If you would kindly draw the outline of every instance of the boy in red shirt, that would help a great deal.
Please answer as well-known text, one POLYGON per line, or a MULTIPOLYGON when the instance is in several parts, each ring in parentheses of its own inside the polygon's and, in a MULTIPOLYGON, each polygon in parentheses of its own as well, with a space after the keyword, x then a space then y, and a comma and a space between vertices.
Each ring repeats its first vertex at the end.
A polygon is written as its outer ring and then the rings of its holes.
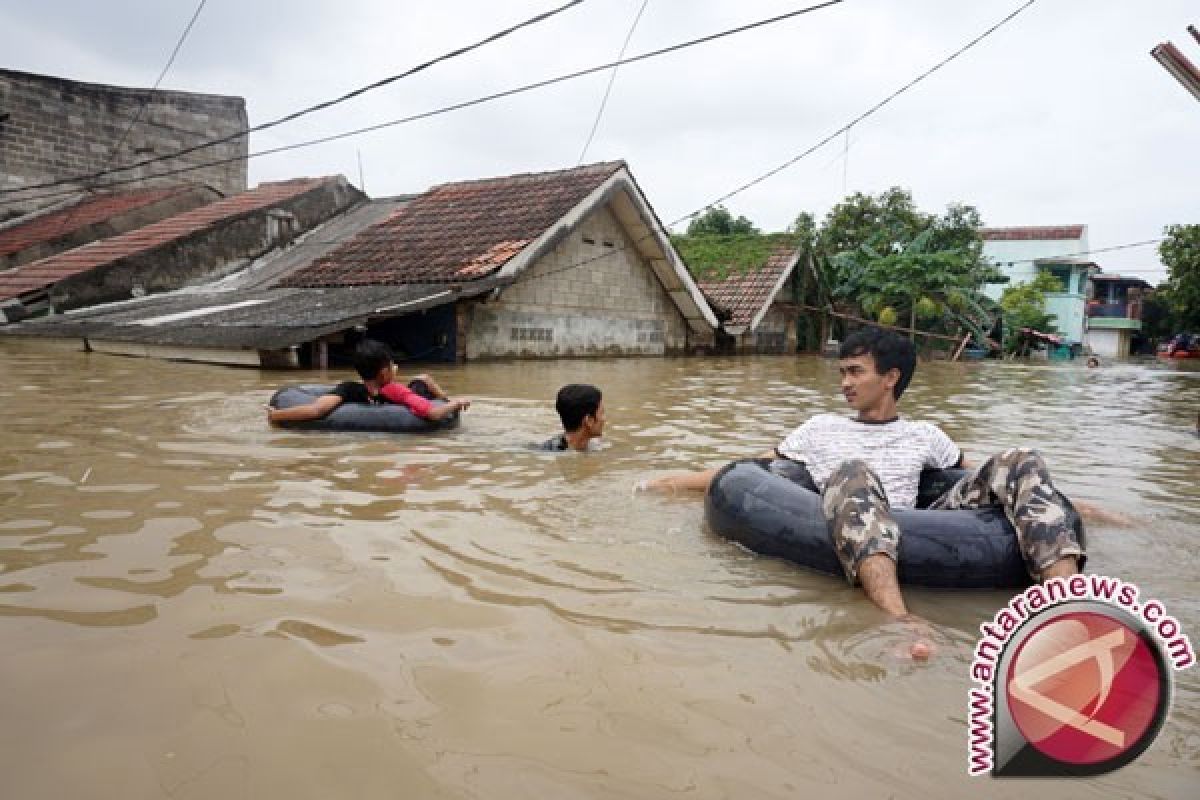
POLYGON ((354 352, 353 365, 363 381, 349 381, 338 384, 330 392, 309 403, 285 409, 267 408, 267 415, 269 423, 299 422, 323 418, 344 402, 377 404, 389 403, 406 406, 415 416, 434 421, 438 421, 454 413, 469 408, 471 402, 465 398, 450 399, 432 377, 425 374, 419 375, 406 386, 395 381, 396 368, 391 350, 380 342, 368 339, 359 343, 354 352), (444 400, 442 404, 434 404, 432 400, 444 400))

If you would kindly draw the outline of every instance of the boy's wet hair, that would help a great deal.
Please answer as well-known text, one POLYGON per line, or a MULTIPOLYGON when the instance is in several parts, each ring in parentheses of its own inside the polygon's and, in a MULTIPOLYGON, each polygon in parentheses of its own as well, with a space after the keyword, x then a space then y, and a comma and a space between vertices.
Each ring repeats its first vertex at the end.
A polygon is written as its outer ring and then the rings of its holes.
POLYGON ((876 373, 883 375, 893 368, 900 370, 900 377, 893 389, 894 397, 898 400, 909 384, 916 367, 916 352, 912 342, 892 331, 878 328, 864 328, 848 336, 841 345, 839 351, 839 358, 850 358, 870 354, 875 364, 876 373))
POLYGON ((381 369, 391 364, 395 360, 392 352, 388 346, 376 340, 364 339, 357 344, 353 353, 352 362, 356 371, 364 381, 375 379, 381 369))
POLYGON ((595 415, 602 400, 602 392, 594 386, 585 384, 569 384, 561 388, 557 395, 555 407, 560 417, 564 431, 573 432, 580 428, 586 416, 595 415))

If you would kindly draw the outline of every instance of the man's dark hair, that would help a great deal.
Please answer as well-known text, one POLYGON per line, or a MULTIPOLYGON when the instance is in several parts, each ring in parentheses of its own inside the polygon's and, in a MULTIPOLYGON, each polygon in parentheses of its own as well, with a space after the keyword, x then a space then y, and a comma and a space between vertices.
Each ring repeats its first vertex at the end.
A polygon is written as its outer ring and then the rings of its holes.
POLYGON ((589 415, 595 415, 602 400, 602 392, 594 386, 585 384, 569 384, 561 388, 557 395, 555 407, 560 417, 564 431, 573 432, 580 428, 585 417, 589 415))
POLYGON ((364 339, 357 344, 353 353, 352 362, 356 371, 364 381, 373 380, 378 374, 380 370, 393 362, 394 358, 390 348, 386 345, 376 340, 364 339))
POLYGON ((893 389, 894 397, 898 400, 909 384, 916 367, 916 353, 912 342, 892 331, 878 328, 864 328, 848 336, 841 345, 839 351, 839 358, 850 358, 869 354, 873 359, 877 373, 882 375, 894 368, 900 370, 900 377, 893 389))

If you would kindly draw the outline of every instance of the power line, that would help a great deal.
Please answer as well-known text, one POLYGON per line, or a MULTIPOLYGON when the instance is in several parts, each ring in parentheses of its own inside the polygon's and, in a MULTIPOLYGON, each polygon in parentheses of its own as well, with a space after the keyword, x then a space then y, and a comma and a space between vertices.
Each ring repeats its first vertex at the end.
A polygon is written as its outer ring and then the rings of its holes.
MULTIPOLYGON (((1152 245, 1164 241, 1165 236, 1147 240, 1078 252, 1030 259, 1014 260, 999 260, 994 263, 999 266, 1013 266, 1017 264, 1031 264, 1051 262, 1060 259, 1071 258, 1152 245)), ((1154 272, 1160 270, 1143 270, 1149 272, 1154 272)))
MULTIPOLYGON (((543 21, 584 2, 584 0, 571 0, 560 7, 537 15, 476 42, 457 49, 417 65, 407 70, 351 91, 337 98, 319 103, 270 121, 169 153, 115 168, 107 168, 94 173, 35 184, 17 188, 0 190, 0 195, 90 181, 111 174, 138 168, 164 161, 176 159, 182 156, 277 126, 317 111, 323 110, 415 74, 444 61, 463 55, 507 36, 517 31, 543 21)), ((219 161, 212 164, 206 164, 195 168, 201 168, 227 162, 219 161)), ((104 185, 116 185, 121 182, 115 182, 104 185)))
MULTIPOLYGON (((248 154, 245 158, 249 159, 331 142, 383 129, 407 124, 528 92, 603 71, 614 67, 646 60, 780 22, 839 4, 846 0, 829 0, 821 3, 731 29, 666 47, 636 56, 595 66, 424 112, 340 133, 248 154)), ((156 173, 147 178, 164 177, 228 163, 244 157, 236 156, 156 173)), ((116 186, 147 179, 146 178, 109 181, 102 186, 116 186)), ((71 191, 60 191, 25 200, 60 196, 71 191)), ((23 189, 37 188, 32 186, 23 189)))
MULTIPOLYGON (((179 37, 166 63, 160 72, 151 89, 145 92, 134 116, 114 145, 105 164, 105 169, 109 168, 118 155, 126 139, 131 131, 140 121, 154 92, 157 91, 176 58, 208 0, 201 0, 182 33, 179 37)), ((59 227, 59 232, 66 230, 80 206, 75 206, 64 218, 62 223, 59 227)))
POLYGON ((177 41, 166 63, 160 72, 151 89, 146 92, 133 119, 123 132, 117 143, 110 154, 106 170, 110 167, 112 160, 116 157, 129 133, 140 120, 154 92, 157 91, 167 73, 173 64, 185 41, 206 4, 207 0, 201 0, 184 30, 177 41))
POLYGON ((1028 0, 1024 4, 944 59, 883 99, 852 120, 793 158, 721 196, 705 207, 692 212, 670 223, 669 227, 673 227, 678 223, 696 216, 710 208, 752 187, 785 170, 877 112, 894 100, 972 48, 1034 4, 1037 0, 1028 0))
MULTIPOLYGON (((609 80, 596 116, 588 136, 577 161, 577 166, 582 164, 586 156, 587 151, 594 138, 603 114, 614 83, 618 67, 613 67, 609 80)), ((618 54, 618 61, 624 58, 625 52, 636 28, 650 0, 643 1, 631 25, 618 54)))
MULTIPOLYGON (((1037 0, 1029 0, 1021 6, 931 68, 922 73, 851 121, 817 143, 780 165, 701 207, 669 223, 666 228, 672 227, 686 220, 693 218, 733 196, 776 175, 810 155, 842 133, 864 120, 944 66, 961 55, 1031 6, 1037 0)), ((539 273, 539 277, 555 274, 586 265, 626 249, 624 243, 621 247, 574 264, 568 264, 551 271, 539 273)), ((637 244, 654 235, 653 230, 636 239, 632 244, 637 244)))

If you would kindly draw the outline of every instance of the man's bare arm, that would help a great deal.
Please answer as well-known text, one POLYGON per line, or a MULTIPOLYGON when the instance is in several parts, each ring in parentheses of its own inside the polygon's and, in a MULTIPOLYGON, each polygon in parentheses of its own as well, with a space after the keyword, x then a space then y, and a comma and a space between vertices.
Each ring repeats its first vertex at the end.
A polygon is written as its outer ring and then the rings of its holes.
MULTIPOLYGON (((714 468, 706 470, 665 476, 644 482, 638 488, 656 491, 696 491, 705 492, 720 468, 714 468)), ((761 458, 777 458, 776 452, 772 450, 759 456, 761 458)))

